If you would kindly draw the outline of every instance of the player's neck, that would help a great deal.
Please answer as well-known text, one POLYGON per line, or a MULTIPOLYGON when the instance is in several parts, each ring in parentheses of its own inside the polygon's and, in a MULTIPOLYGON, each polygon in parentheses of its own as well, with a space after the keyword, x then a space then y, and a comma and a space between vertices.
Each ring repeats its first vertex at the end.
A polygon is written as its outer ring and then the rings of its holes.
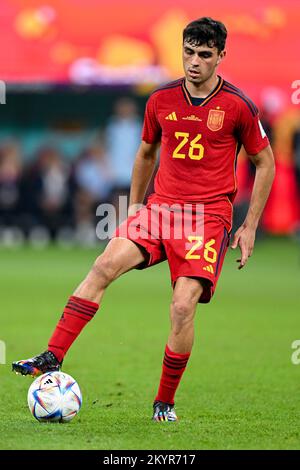
POLYGON ((216 74, 214 75, 204 82, 197 84, 190 82, 186 79, 185 80, 185 84, 188 91, 192 97, 199 98, 206 98, 214 89, 217 85, 219 80, 219 78, 216 74))

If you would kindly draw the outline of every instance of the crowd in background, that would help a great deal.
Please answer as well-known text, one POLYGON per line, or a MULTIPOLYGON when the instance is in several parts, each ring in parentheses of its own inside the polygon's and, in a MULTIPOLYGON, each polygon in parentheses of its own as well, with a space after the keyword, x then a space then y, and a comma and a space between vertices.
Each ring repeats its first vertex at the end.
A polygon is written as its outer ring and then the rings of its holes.
POLYGON ((22 156, 22 146, 13 138, 0 143, 0 242, 12 243, 26 239, 40 245, 54 239, 67 243, 72 240, 85 244, 92 244, 96 242, 95 237, 96 209, 99 204, 110 202, 117 205, 117 195, 129 196, 132 167, 141 137, 142 120, 138 114, 135 102, 127 97, 116 102, 114 112, 107 122, 107 126, 91 138, 87 146, 71 159, 67 159, 55 145, 45 143, 29 161, 25 162, 22 156))
MULTIPOLYGON (((90 245, 97 243, 95 230, 96 220, 96 209, 99 204, 109 202, 117 206, 118 195, 129 195, 132 167, 141 137, 142 118, 139 114, 135 101, 130 98, 122 98, 115 103, 114 111, 107 121, 107 123, 73 159, 67 159, 55 145, 45 142, 27 162, 23 157, 21 144, 14 138, 0 142, 0 243, 13 244, 26 240, 41 246, 52 240, 67 244, 75 242, 90 245)), ((295 160, 295 171, 299 190, 300 186, 300 125, 293 138, 293 144, 295 160)), ((272 138, 272 127, 266 118, 263 124, 271 141, 272 138)), ((249 176, 254 173, 249 162, 248 170, 249 176)), ((246 202, 242 200, 241 206, 246 202)), ((237 206, 237 218, 239 214, 237 206)))

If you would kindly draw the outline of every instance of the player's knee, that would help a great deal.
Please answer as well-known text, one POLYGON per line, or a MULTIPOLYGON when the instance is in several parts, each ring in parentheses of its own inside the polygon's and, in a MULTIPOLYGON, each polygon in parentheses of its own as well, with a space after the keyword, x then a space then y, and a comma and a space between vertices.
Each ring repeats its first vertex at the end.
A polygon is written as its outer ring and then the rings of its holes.
POLYGON ((117 268, 115 265, 114 261, 104 254, 101 254, 96 260, 92 268, 92 272, 94 275, 103 286, 104 287, 106 287, 116 278, 117 274, 117 268))
POLYGON ((174 326, 174 324, 180 325, 180 326, 190 322, 193 321, 194 314, 194 310, 195 308, 192 302, 193 301, 183 300, 185 299, 181 299, 177 300, 173 300, 172 302, 171 309, 171 320, 174 326))

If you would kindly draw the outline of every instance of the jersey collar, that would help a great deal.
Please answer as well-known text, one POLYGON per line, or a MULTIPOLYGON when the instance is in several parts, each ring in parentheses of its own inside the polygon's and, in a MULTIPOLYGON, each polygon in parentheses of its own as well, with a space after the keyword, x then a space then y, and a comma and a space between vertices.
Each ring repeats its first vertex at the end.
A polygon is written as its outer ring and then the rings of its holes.
MULTIPOLYGON (((202 107, 206 105, 221 89, 223 85, 223 80, 219 75, 218 77, 218 82, 216 86, 202 102, 201 104, 195 106, 199 107, 202 107)), ((186 86, 185 79, 185 78, 182 79, 181 88, 185 99, 189 105, 194 106, 191 99, 192 98, 186 86)))

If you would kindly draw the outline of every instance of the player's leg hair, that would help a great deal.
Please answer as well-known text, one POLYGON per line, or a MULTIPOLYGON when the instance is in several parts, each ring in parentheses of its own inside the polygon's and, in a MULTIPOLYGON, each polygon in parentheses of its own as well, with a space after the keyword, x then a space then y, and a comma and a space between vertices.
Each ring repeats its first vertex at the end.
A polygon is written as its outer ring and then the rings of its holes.
POLYGON ((168 340, 168 347, 175 353, 179 353, 184 354, 190 352, 192 348, 194 339, 194 318, 198 302, 199 299, 203 291, 203 287, 201 279, 198 279, 186 277, 179 277, 176 282, 173 294, 172 302, 170 308, 171 331, 168 340))
POLYGON ((73 295, 93 302, 100 303, 105 290, 109 285, 113 281, 126 272, 134 268, 145 261, 145 254, 143 250, 133 242, 127 239, 121 238, 115 238, 110 241, 105 250, 95 261, 91 269, 86 277, 77 288, 73 295))

